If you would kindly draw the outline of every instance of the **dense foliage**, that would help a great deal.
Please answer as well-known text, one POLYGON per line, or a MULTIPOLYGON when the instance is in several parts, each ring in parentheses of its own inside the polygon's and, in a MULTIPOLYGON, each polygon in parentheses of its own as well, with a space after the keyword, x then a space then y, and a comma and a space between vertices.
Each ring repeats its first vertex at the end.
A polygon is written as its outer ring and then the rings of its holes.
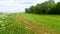
POLYGON ((50 1, 46 1, 40 4, 34 5, 36 6, 31 6, 30 8, 26 8, 25 11, 26 13, 30 13, 41 14, 60 14, 60 2, 56 3, 55 4, 54 0, 48 0, 50 1))

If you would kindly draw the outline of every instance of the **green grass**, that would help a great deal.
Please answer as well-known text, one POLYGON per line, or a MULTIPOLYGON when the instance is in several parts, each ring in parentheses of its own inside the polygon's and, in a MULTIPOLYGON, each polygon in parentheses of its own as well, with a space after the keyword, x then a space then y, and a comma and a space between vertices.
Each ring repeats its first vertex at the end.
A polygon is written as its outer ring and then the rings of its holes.
POLYGON ((23 22, 13 16, 15 16, 15 14, 10 14, 8 15, 0 15, 0 34, 32 34, 32 32, 26 29, 23 22))
MULTIPOLYGON (((27 27, 24 25, 25 23, 21 21, 17 18, 15 18, 15 14, 11 14, 7 15, 8 14, 4 15, 0 15, 0 34, 35 34, 33 32, 25 28, 27 27)), ((47 27, 54 30, 55 31, 60 31, 60 16, 58 15, 41 15, 33 14, 29 14, 25 13, 25 14, 22 13, 21 15, 25 18, 26 18, 39 25, 41 25, 45 27, 47 27)))
POLYGON ((33 22, 37 23, 38 25, 42 25, 55 31, 60 31, 60 15, 40 15, 34 14, 30 14, 24 13, 26 14, 22 14, 22 16, 32 21, 33 22))

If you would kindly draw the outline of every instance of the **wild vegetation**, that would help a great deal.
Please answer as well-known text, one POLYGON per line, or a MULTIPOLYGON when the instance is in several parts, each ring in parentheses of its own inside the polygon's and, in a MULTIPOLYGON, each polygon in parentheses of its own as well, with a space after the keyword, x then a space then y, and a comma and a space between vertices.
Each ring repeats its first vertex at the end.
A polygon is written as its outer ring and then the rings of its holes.
POLYGON ((24 27, 24 22, 20 21, 20 19, 16 17, 16 14, 10 14, 8 15, 0 15, 0 34, 32 34, 32 32, 26 29, 25 25, 24 27))
POLYGON ((43 15, 33 14, 25 13, 21 13, 19 14, 14 14, 4 15, 0 15, 0 34, 59 34, 60 32, 60 22, 59 19, 60 21, 60 16, 58 15, 43 15))

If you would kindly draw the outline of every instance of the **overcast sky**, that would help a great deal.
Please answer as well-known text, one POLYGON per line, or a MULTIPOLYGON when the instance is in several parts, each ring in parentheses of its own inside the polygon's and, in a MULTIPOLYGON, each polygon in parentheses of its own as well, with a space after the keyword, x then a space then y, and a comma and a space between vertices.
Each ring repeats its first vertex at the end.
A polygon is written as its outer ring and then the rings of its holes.
MULTIPOLYGON (((37 3, 41 3, 47 0, 42 0, 44 1, 40 0, 0 0, 0 12, 24 12, 24 9, 30 7, 32 5, 36 5, 37 3)), ((55 0, 56 2, 60 1, 60 0, 55 0)))

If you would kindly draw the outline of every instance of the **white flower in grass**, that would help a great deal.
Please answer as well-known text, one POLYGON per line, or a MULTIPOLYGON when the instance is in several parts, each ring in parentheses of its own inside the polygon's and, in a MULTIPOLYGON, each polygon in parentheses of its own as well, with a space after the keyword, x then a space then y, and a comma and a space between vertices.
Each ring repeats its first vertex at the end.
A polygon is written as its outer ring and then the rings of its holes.
POLYGON ((0 17, 9 17, 6 15, 0 15, 0 17))
POLYGON ((1 20, 0 23, 2 23, 1 20))
POLYGON ((5 15, 6 16, 2 16, 5 18, 9 17, 5 15))
POLYGON ((1 15, 1 17, 4 17, 6 15, 1 15))
POLYGON ((27 28, 29 27, 24 27, 27 28))
POLYGON ((1 20, 0 23, 1 26, 5 26, 5 24, 3 20, 1 20))
POLYGON ((3 19, 2 21, 1 19, 0 24, 3 23, 3 19))
POLYGON ((2 19, 5 19, 3 16, 2 19))
POLYGON ((46 32, 45 32, 44 34, 51 34, 46 32))
POLYGON ((6 19, 4 17, 0 16, 1 19, 6 19))
POLYGON ((5 26, 5 24, 1 24, 1 26, 5 26))

